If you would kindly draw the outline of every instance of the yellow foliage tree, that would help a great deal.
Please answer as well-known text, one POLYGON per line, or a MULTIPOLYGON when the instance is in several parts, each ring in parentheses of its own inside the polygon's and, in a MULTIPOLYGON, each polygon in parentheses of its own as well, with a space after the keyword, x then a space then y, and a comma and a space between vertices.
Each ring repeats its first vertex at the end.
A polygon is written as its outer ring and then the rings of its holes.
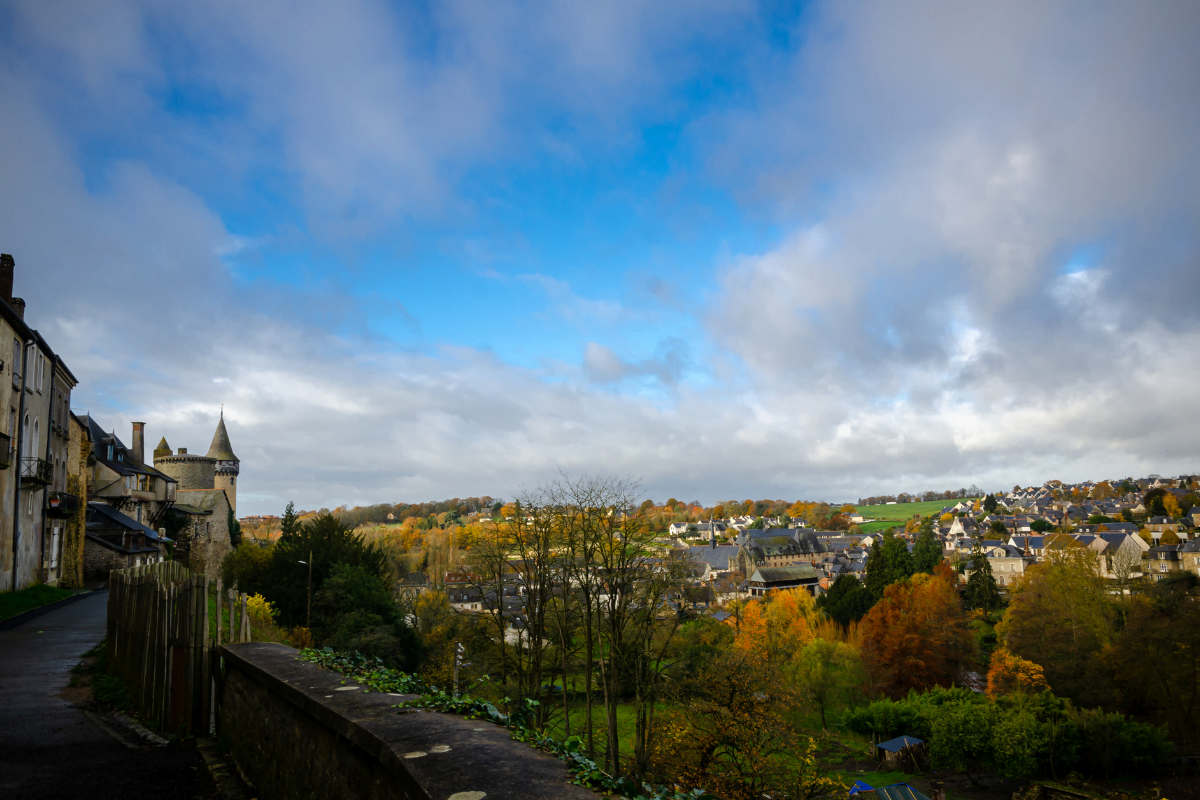
POLYGON ((757 652, 772 660, 785 660, 800 651, 802 647, 813 640, 818 615, 813 598, 804 590, 778 590, 770 593, 764 602, 748 602, 742 612, 739 632, 734 644, 739 650, 757 652))
POLYGON ((1163 497, 1163 504, 1168 516, 1176 519, 1182 515, 1182 511, 1175 496, 1169 493, 1163 497))
POLYGON ((992 655, 990 667, 987 677, 987 696, 992 699, 1015 692, 1037 692, 1048 687, 1043 668, 1034 662, 1022 658, 1013 653, 1005 647, 999 647, 992 655))

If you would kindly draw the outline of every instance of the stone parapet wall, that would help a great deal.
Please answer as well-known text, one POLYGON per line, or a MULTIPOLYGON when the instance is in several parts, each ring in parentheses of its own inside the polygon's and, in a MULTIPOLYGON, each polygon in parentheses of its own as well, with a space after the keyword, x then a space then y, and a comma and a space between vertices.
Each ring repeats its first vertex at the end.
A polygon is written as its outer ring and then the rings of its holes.
POLYGON ((409 696, 368 693, 343 677, 298 660, 295 649, 272 643, 239 643, 222 647, 225 675, 219 708, 219 734, 230 741, 232 758, 263 800, 291 800, 301 798, 362 798, 366 800, 537 800, 544 798, 595 800, 599 795, 570 783, 568 771, 559 759, 512 740, 507 730, 491 723, 427 711, 398 712, 393 706, 409 696))

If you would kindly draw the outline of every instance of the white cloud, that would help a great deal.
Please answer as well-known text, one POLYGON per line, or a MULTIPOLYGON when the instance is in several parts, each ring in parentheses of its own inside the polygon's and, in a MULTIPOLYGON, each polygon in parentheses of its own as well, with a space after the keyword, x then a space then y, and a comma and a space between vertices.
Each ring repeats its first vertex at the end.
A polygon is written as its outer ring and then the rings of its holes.
MULTIPOLYGON (((575 366, 525 370, 468 347, 410 353, 368 332, 357 303, 330 281, 312 290, 235 279, 223 259, 243 256, 273 231, 237 236, 171 154, 211 160, 218 177, 252 167, 255 158, 297 177, 312 224, 351 239, 393 217, 462 210, 455 185, 463 170, 546 140, 522 114, 549 96, 571 125, 598 131, 567 137, 573 159, 591 134, 621 148, 640 109, 664 104, 691 70, 688 40, 720 41, 741 7, 549 6, 527 17, 508 4, 443 6, 424 19, 364 1, 337 7, 217 4, 174 18, 123 11, 83 25, 55 24, 72 6, 23 5, 34 40, 0 66, 0 183, 22 189, 0 195, 0 246, 18 256, 17 284, 37 324, 82 381, 76 401, 124 436, 135 417, 176 447, 205 448, 221 403, 243 468, 241 511, 278 511, 289 498, 307 507, 516 491, 567 470, 642 475, 650 495, 853 498, 866 493, 1194 468, 1200 437, 1193 411, 1200 360, 1197 167, 1196 14, 1192 7, 830 5, 817 10, 805 50, 754 79, 757 106, 712 116, 688 134, 720 180, 785 231, 777 248, 726 258, 704 319, 711 341, 689 332, 640 350, 592 338, 575 366), (165 72, 223 91, 240 112, 235 135, 203 143, 207 123, 168 119, 160 130, 147 123, 165 72), (144 128, 132 155, 85 168, 64 113, 109 102, 126 124, 144 128), (164 62, 145 45, 147 15, 197 46, 196 63, 164 62), (1071 252, 1090 244, 1102 254, 1083 271, 1060 274, 1071 252), (444 34, 447 46, 423 51, 413 25, 444 34), (42 50, 74 56, 39 72, 42 50)), ((644 312, 580 295, 561 276, 523 273, 569 324, 618 328, 644 312)), ((116 120, 72 123, 108 135, 122 123, 116 120)))

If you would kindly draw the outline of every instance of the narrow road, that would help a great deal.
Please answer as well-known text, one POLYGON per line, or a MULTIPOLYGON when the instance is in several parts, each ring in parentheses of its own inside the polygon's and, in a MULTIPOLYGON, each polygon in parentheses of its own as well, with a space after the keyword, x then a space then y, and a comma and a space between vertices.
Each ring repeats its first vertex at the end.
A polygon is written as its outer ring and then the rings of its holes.
POLYGON ((71 667, 105 635, 106 591, 47 613, 9 631, 0 632, 0 796, 6 800, 82 798, 101 800, 121 798, 170 798, 176 800, 217 797, 216 788, 194 743, 132 749, 103 731, 78 708, 59 696, 69 681, 71 667))

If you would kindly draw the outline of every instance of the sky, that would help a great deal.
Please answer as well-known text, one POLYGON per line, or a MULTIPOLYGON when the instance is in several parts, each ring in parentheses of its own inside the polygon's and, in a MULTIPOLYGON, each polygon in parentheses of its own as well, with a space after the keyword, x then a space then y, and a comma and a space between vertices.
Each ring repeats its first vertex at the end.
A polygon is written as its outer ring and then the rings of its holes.
POLYGON ((0 250, 16 257, 15 293, 28 301, 26 315, 80 380, 71 403, 128 442, 131 420, 147 421, 147 441, 204 451, 222 409, 241 468, 238 514, 279 513, 290 499, 303 509, 474 496, 509 497, 565 474, 635 477, 649 499, 852 499, 882 493, 1200 471, 1200 5, 1193 2, 624 2, 190 2, 0 1, 0 250))

